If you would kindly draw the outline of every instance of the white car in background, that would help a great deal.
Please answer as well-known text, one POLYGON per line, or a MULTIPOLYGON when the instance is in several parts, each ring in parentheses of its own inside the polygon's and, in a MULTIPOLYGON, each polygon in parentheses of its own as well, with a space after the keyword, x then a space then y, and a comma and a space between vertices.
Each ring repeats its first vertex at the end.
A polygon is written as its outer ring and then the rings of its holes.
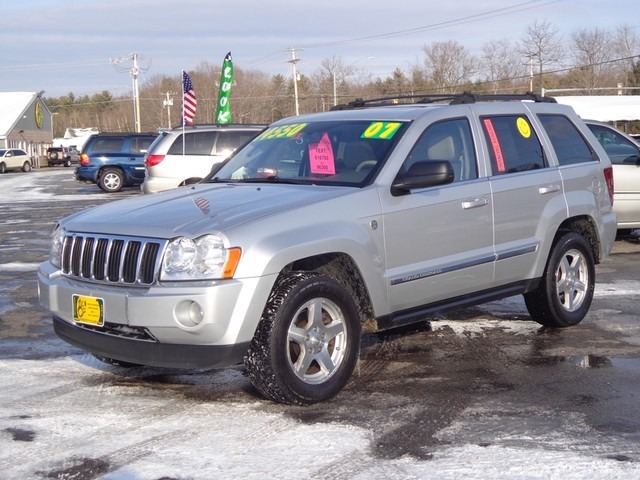
POLYGON ((235 124, 231 125, 201 125, 189 127, 177 127, 169 131, 163 132, 150 147, 145 157, 146 176, 141 188, 143 193, 153 193, 185 185, 196 183, 209 174, 214 165, 224 160, 239 147, 248 142, 266 127, 262 125, 254 125, 235 124))
POLYGON ((12 148, 8 149, 0 149, 0 174, 10 170, 21 170, 24 172, 30 171, 32 167, 32 159, 23 149, 12 148))
POLYGON ((591 120, 585 120, 585 122, 609 156, 613 167, 614 179, 614 202, 613 207, 618 219, 618 230, 625 230, 640 229, 640 143, 611 125, 602 122, 591 120))

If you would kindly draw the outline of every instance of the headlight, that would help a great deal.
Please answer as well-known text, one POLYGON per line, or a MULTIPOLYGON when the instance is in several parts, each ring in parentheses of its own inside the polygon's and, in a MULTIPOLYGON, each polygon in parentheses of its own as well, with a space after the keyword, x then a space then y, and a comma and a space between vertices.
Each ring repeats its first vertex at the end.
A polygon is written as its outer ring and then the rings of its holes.
POLYGON ((52 234, 52 242, 51 249, 49 255, 49 260, 51 264, 60 269, 62 262, 62 254, 66 232, 63 228, 56 227, 56 228, 52 234))
POLYGON ((212 279, 232 278, 240 258, 240 248, 227 248, 223 236, 210 234, 194 239, 183 237, 176 238, 168 244, 164 254, 162 265, 161 280, 189 280, 212 279))

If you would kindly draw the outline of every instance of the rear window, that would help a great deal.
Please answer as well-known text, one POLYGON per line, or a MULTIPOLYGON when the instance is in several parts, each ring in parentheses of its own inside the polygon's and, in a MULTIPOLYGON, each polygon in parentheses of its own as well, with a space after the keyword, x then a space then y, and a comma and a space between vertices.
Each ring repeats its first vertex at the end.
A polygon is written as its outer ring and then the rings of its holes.
POLYGON ((487 116, 481 118, 482 125, 489 151, 493 175, 499 175, 542 168, 546 166, 544 155, 540 142, 528 119, 521 115, 508 115, 506 116, 487 116))
POLYGON ((586 141, 575 125, 566 117, 562 115, 542 114, 538 116, 548 135, 555 150, 559 165, 568 165, 589 162, 598 160, 597 156, 586 141))

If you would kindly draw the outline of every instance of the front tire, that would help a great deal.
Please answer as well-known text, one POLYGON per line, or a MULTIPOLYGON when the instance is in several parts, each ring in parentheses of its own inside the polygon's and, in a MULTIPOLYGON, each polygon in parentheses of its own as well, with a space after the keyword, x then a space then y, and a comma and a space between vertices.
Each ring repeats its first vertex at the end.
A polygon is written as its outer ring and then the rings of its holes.
POLYGON ((590 246, 583 236, 573 232, 564 235, 556 242, 552 249, 540 283, 534 291, 524 294, 525 304, 532 318, 539 323, 547 327, 562 328, 576 325, 581 322, 588 312, 593 298, 595 285, 595 262, 590 246))
POLYGON ((248 376, 257 390, 266 397, 281 404, 308 405, 326 400, 334 396, 345 386, 351 375, 358 359, 361 329, 359 314, 353 299, 347 290, 334 279, 316 272, 292 272, 279 278, 270 296, 244 362, 248 376))
POLYGON ((98 186, 104 191, 108 193, 114 193, 119 191, 123 188, 124 184, 124 177, 121 171, 113 168, 109 168, 104 170, 100 177, 98 181, 98 186))

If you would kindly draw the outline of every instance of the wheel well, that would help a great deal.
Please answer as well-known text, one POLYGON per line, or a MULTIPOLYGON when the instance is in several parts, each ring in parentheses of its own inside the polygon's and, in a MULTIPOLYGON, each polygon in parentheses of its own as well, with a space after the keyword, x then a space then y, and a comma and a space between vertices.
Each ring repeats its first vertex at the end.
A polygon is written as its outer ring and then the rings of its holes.
POLYGON ((124 175, 124 171, 121 167, 112 165, 106 165, 101 168, 99 172, 98 178, 102 177, 106 171, 112 170, 116 170, 120 172, 123 176, 124 175))
POLYGON ((579 234, 585 238, 590 246, 596 264, 600 263, 600 242, 596 226, 590 218, 585 216, 580 217, 576 217, 565 220, 560 226, 554 238, 554 244, 560 236, 571 231, 579 234))
POLYGON ((376 331, 377 327, 373 313, 373 309, 368 291, 362 275, 354 260, 348 255, 336 252, 306 258, 294 261, 284 268, 282 272, 291 271, 317 271, 333 278, 342 284, 349 292, 354 299, 360 316, 363 327, 363 331, 376 331))
POLYGON ((179 185, 180 186, 182 186, 191 185, 199 182, 203 179, 200 177, 191 177, 182 181, 179 185))

